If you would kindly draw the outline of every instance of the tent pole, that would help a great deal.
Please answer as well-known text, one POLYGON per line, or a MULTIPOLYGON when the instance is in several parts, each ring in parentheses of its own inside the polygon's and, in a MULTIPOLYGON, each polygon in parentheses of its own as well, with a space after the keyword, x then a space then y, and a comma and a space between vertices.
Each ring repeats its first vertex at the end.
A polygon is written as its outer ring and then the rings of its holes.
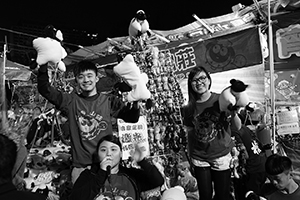
POLYGON ((1 129, 4 130, 5 130, 7 126, 6 122, 7 124, 6 106, 6 98, 5 81, 5 75, 6 57, 7 46, 6 41, 6 35, 5 38, 5 43, 3 49, 3 62, 1 66, 0 75, 0 84, 1 98, 0 102, 1 110, 1 118, 2 116, 1 123, 1 129))
MULTIPOLYGON (((272 0, 268 0, 268 26, 269 44, 269 65, 270 73, 270 91, 271 115, 271 130, 273 143, 274 145, 276 141, 276 133, 275 128, 276 130, 275 119, 275 95, 274 76, 274 65, 273 38, 272 24, 271 17, 271 8, 270 1, 272 0)), ((276 151, 275 144, 273 147, 273 152, 276 153, 276 151)))

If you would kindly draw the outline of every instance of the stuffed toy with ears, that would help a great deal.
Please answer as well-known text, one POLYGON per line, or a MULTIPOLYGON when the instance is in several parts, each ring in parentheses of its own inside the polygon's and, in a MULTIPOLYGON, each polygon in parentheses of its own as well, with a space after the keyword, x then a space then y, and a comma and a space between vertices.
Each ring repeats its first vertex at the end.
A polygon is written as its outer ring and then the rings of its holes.
POLYGON ((49 63, 50 65, 54 65, 58 67, 61 71, 65 72, 66 71, 66 67, 63 61, 62 60, 67 56, 67 52, 66 51, 61 44, 61 43, 63 39, 61 31, 55 29, 51 26, 47 26, 45 31, 46 33, 46 37, 39 37, 33 40, 33 46, 34 48, 37 52, 37 57, 36 62, 39 66, 42 65, 49 63), (51 32, 56 32, 55 37, 52 36, 55 35, 51 32))
POLYGON ((164 191, 161 197, 161 200, 187 200, 187 198, 184 192, 184 189, 180 186, 175 186, 173 187, 168 189, 164 191))
POLYGON ((145 13, 143 10, 138 10, 135 15, 135 16, 130 22, 128 30, 129 36, 131 40, 132 45, 134 45, 137 40, 141 48, 143 48, 145 40, 147 39, 147 36, 150 37, 154 35, 155 35, 155 37, 164 42, 169 43, 170 41, 166 38, 158 34, 151 30, 150 29, 146 14, 145 13))
POLYGON ((149 30, 149 24, 147 20, 147 17, 144 11, 142 10, 140 10, 136 12, 135 16, 131 21, 128 30, 129 36, 132 38, 137 38, 141 37, 146 32, 149 37, 151 34, 149 30))
POLYGON ((148 81, 148 77, 146 73, 141 73, 140 69, 139 68, 135 62, 133 57, 131 54, 127 54, 123 60, 117 65, 113 68, 113 71, 125 81, 132 89, 132 90, 128 92, 127 100, 130 102, 142 100, 146 100, 150 98, 151 94, 146 85, 148 81))
POLYGON ((246 92, 246 90, 248 87, 248 85, 244 84, 245 83, 241 81, 236 79, 231 79, 230 81, 231 85, 225 88, 221 93, 219 97, 219 104, 221 113, 223 111, 225 111, 229 116, 230 112, 230 111, 234 111, 239 109, 239 108, 247 106, 250 102, 248 96, 246 92))

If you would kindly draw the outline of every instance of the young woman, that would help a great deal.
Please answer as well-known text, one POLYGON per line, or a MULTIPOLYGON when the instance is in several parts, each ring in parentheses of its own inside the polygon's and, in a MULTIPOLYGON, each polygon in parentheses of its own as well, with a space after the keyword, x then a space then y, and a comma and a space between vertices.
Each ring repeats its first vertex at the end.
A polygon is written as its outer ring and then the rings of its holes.
POLYGON ((233 128, 240 129, 241 125, 241 121, 235 112, 231 112, 231 116, 225 116, 221 115, 218 102, 219 94, 210 91, 212 80, 206 69, 200 66, 197 66, 190 71, 188 78, 188 104, 182 108, 183 124, 184 122, 188 137, 188 152, 194 172, 195 177, 197 180, 200 200, 211 200, 214 192, 214 199, 219 200, 225 200, 230 199, 230 187, 231 179, 230 164, 231 156, 230 152, 234 145, 231 138, 230 129, 231 122, 233 128))
POLYGON ((157 168, 146 160, 142 148, 136 146, 133 158, 141 168, 128 168, 122 165, 121 166, 122 152, 122 147, 118 138, 113 135, 108 135, 99 140, 97 151, 99 162, 92 166, 91 170, 87 169, 83 171, 75 183, 71 194, 70 199, 75 200, 109 199, 115 200, 120 199, 140 199, 141 192, 153 189, 162 186, 164 182, 164 180, 161 174, 157 168))

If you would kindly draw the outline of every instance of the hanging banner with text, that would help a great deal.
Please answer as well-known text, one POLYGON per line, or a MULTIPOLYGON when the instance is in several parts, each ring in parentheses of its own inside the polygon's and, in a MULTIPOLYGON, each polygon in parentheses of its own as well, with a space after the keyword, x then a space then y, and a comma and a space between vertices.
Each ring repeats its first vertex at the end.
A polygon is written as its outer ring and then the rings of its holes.
MULTIPOLYGON (((200 65, 204 67, 212 73, 214 73, 261 64, 263 59, 260 40, 260 30, 257 26, 229 34, 213 38, 204 40, 190 42, 186 40, 181 41, 175 46, 170 43, 171 47, 167 45, 159 46, 160 51, 170 53, 175 62, 174 68, 173 70, 179 81, 180 80, 187 76, 188 71, 195 66, 200 65)), ((113 54, 105 57, 100 57, 92 61, 100 66, 105 65, 112 64, 117 62, 117 56, 113 54)))
POLYGON ((176 48, 166 49, 161 49, 161 51, 165 51, 170 52, 173 57, 175 61, 175 65, 173 70, 179 80, 186 77, 191 68, 199 65, 205 67, 209 72, 214 73, 220 72, 252 66, 262 63, 262 54, 260 41, 259 28, 255 27, 219 37, 196 42, 191 44, 182 44, 176 48))
POLYGON ((126 160, 130 157, 131 157, 135 149, 135 145, 138 145, 146 156, 150 155, 149 144, 148 140, 147 123, 145 116, 140 116, 139 121, 136 123, 127 123, 120 119, 119 118, 117 122, 118 124, 119 137, 122 144, 122 149, 123 155, 122 160, 126 160))

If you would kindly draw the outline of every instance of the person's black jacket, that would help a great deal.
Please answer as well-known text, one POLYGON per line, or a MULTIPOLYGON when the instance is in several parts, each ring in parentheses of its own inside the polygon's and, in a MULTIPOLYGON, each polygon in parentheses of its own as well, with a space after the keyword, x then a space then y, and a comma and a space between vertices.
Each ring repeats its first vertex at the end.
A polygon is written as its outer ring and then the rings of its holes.
MULTIPOLYGON (((159 171, 156 166, 151 164, 145 159, 144 159, 138 163, 141 169, 124 167, 120 165, 118 174, 126 176, 132 182, 135 189, 137 199, 140 199, 141 192, 146 191, 162 186, 164 183, 164 179, 159 171)), ((92 166, 91 170, 85 169, 87 170, 83 171, 75 183, 72 189, 71 195, 69 197, 70 200, 90 200, 94 199, 99 192, 102 187, 104 187, 105 182, 108 176, 107 172, 101 169, 99 163, 92 166)))

